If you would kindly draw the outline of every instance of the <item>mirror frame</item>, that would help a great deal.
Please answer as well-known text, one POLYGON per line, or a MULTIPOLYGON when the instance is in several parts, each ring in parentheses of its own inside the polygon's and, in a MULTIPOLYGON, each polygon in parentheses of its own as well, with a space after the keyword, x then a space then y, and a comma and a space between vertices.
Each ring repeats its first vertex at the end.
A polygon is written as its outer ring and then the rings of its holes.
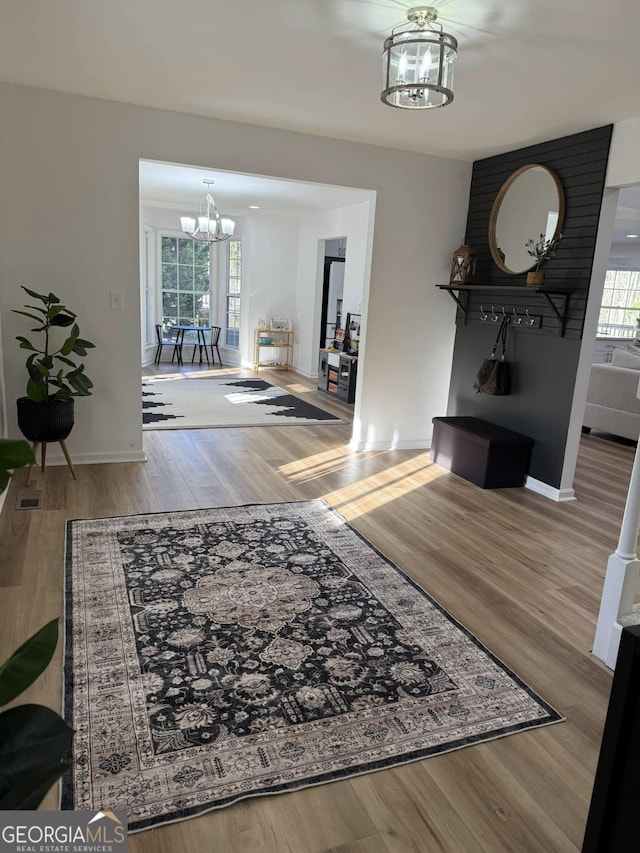
POLYGON ((557 223, 553 236, 555 240, 562 229, 564 218, 565 203, 563 187, 557 174, 548 167, 538 163, 529 163, 514 171, 504 183, 495 198, 490 215, 488 234, 489 248, 493 260, 500 270, 510 275, 521 275, 532 269, 535 265, 535 259, 526 270, 515 272, 508 268, 498 254, 496 238, 496 224, 501 204, 509 190, 521 174, 533 168, 543 169, 553 180, 557 191, 559 206, 557 223))

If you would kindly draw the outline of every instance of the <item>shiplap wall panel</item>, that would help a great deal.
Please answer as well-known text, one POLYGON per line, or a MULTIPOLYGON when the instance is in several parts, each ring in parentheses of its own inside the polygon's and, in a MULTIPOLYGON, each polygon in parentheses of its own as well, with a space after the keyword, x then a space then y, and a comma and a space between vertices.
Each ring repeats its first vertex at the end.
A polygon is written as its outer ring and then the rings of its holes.
POLYGON ((560 482, 569 418, 597 234, 612 129, 609 125, 474 162, 465 241, 478 251, 475 281, 479 284, 496 286, 490 290, 468 291, 466 323, 462 312, 458 310, 452 376, 447 414, 477 416, 531 436, 535 441, 530 470, 531 476, 557 488, 560 482), (559 245, 556 256, 542 266, 546 288, 571 288, 564 337, 560 336, 558 320, 544 298, 525 286, 526 274, 510 275, 499 270, 491 256, 488 243, 488 226, 494 200, 503 184, 515 170, 529 163, 539 163, 552 169, 560 178, 565 196, 564 238, 559 245), (478 366, 490 350, 497 331, 497 324, 481 320, 482 311, 489 313, 493 305, 495 312, 522 315, 527 311, 542 321, 539 328, 510 324, 508 356, 512 368, 513 392, 509 397, 491 397, 473 392, 472 385, 478 366), (500 287, 522 285, 522 293, 505 293, 500 287))

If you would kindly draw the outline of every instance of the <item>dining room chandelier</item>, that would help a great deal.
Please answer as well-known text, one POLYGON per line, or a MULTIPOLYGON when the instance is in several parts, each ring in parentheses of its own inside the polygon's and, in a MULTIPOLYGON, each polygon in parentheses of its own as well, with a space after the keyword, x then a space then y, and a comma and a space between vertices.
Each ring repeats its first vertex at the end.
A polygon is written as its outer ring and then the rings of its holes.
POLYGON ((210 188, 214 183, 212 179, 207 179, 202 181, 207 187, 207 192, 200 202, 200 214, 197 218, 185 216, 180 218, 182 231, 193 239, 207 244, 228 240, 234 233, 235 222, 228 218, 221 218, 210 188))
POLYGON ((455 61, 457 57, 457 39, 444 32, 441 25, 435 23, 438 16, 435 8, 428 6, 417 6, 409 9, 407 13, 408 24, 404 23, 394 28, 384 43, 383 58, 384 87, 380 99, 389 106, 405 109, 428 109, 445 106, 452 102, 454 95, 452 87, 455 61))

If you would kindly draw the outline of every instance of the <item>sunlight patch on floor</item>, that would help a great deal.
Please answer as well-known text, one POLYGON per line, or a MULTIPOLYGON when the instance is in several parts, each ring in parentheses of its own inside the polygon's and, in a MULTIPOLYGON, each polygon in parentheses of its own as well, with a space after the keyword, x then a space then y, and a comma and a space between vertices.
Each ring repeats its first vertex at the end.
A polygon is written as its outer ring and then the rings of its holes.
POLYGON ((294 482, 305 482, 339 469, 347 460, 354 456, 354 452, 346 446, 326 451, 288 463, 279 467, 279 472, 294 482))
POLYGON ((295 394, 306 394, 310 393, 315 390, 300 384, 294 383, 282 383, 281 387, 283 387, 295 394))
POLYGON ((423 453, 411 459, 324 495, 322 497, 342 514, 348 520, 352 520, 434 481, 448 472, 431 462, 428 453, 423 453))

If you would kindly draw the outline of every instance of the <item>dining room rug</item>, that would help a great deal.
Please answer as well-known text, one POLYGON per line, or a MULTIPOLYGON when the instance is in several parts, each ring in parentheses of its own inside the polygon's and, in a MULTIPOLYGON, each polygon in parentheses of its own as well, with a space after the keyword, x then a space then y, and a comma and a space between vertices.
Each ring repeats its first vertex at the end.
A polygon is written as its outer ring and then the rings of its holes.
POLYGON ((322 499, 72 521, 67 523, 66 562, 65 718, 75 730, 72 768, 63 781, 61 808, 125 810, 131 832, 180 820, 254 796, 278 793, 380 770, 561 720, 560 715, 322 499))
POLYGON ((229 376, 225 378, 180 378, 145 377, 142 386, 143 414, 143 430, 212 428, 221 427, 304 425, 334 423, 345 423, 341 419, 279 387, 260 379, 229 376))

